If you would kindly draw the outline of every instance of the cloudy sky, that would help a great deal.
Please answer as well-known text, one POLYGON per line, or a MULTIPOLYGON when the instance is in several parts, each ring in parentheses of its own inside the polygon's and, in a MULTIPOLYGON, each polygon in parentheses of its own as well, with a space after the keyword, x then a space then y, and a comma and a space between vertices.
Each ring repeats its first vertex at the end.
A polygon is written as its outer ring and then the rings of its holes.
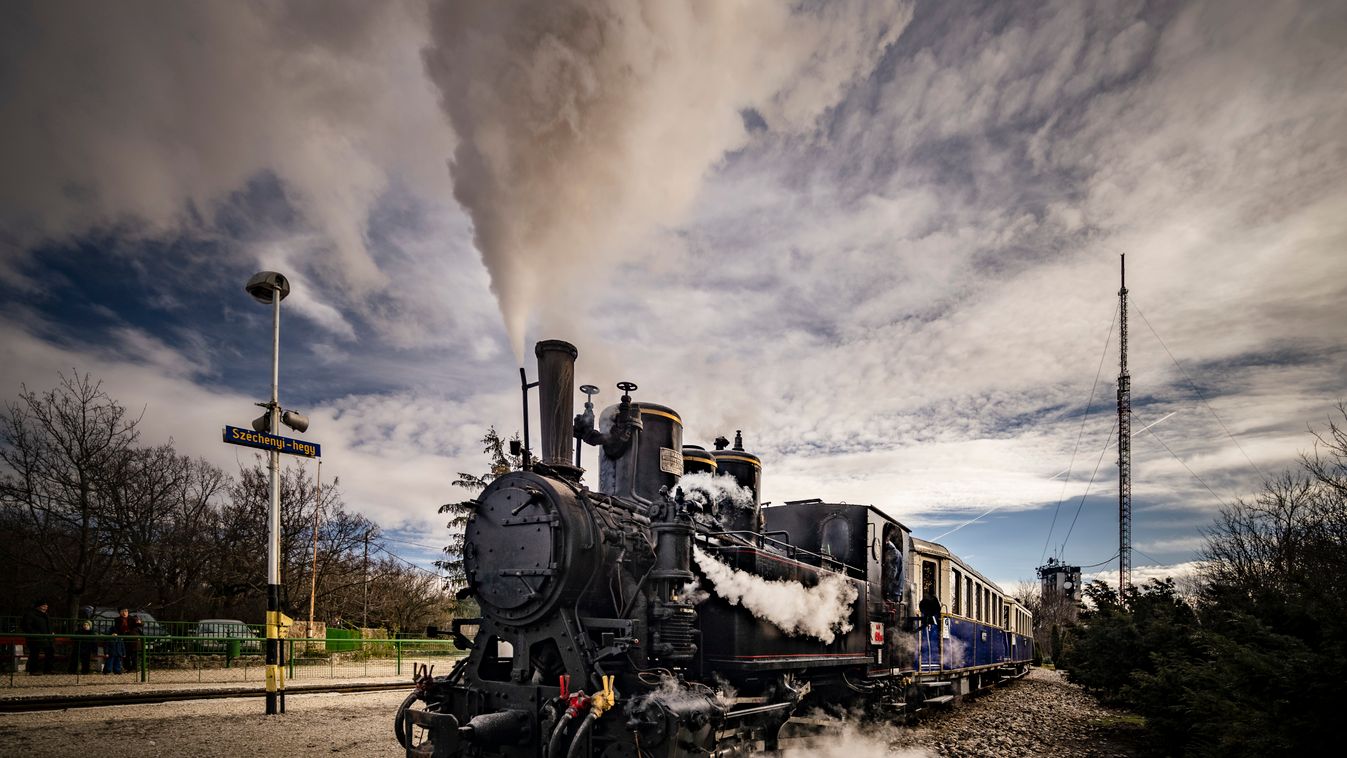
POLYGON ((311 413, 327 479, 339 475, 348 505, 376 520, 424 565, 443 536, 435 506, 451 498, 454 473, 483 469, 478 440, 487 426, 518 430, 517 368, 534 340, 560 336, 579 346, 578 377, 614 401, 619 379, 640 384, 636 397, 679 409, 691 443, 739 430, 765 461, 764 496, 872 503, 959 552, 1003 584, 1029 577, 1046 555, 1107 571, 1117 550, 1116 471, 1112 448, 1119 253, 1127 253, 1135 429, 1159 422, 1134 438, 1135 564, 1160 573, 1191 562, 1213 512, 1294 461, 1343 396, 1347 353, 1347 5, 1333 2, 646 2, 265 2, 15 2, 0 8, 0 392, 54 386, 59 371, 91 371, 123 404, 144 412, 143 435, 233 469, 252 456, 220 442, 221 425, 246 423, 268 391, 269 313, 241 290, 254 270, 279 269, 295 283, 283 313, 282 403, 311 413))

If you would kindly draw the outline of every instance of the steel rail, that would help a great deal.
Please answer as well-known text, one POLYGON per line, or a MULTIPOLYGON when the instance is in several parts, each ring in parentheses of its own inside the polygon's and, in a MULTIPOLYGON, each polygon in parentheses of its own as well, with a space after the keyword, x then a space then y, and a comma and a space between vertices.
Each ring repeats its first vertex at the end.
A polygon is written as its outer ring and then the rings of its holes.
MULTIPOLYGON (((148 704, 190 700, 250 697, 263 697, 267 694, 264 689, 248 688, 232 688, 211 690, 162 690, 151 692, 140 692, 82 695, 70 695, 0 698, 0 713, 34 712, 77 708, 148 704)), ((399 690, 411 690, 414 685, 409 682, 307 686, 288 689, 290 695, 313 694, 352 693, 399 690)))

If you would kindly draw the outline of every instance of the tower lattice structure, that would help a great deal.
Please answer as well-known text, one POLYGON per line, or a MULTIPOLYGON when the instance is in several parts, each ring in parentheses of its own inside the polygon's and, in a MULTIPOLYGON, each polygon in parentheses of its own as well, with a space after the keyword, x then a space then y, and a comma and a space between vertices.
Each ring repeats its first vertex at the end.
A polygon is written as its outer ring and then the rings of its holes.
POLYGON ((1119 495, 1119 592, 1121 597, 1131 582, 1131 529, 1132 523, 1131 482, 1131 415, 1130 376, 1127 363, 1127 318, 1128 314, 1127 299, 1128 290, 1125 285, 1125 255, 1121 260, 1120 315, 1120 370, 1117 386, 1119 495))

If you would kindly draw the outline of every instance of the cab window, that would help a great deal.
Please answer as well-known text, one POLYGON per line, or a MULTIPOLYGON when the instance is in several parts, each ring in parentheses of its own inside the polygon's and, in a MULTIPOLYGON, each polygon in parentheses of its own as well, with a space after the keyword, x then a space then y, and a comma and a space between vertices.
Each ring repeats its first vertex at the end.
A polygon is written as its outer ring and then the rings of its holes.
POLYGON ((822 553, 833 558, 844 562, 849 558, 850 546, 850 525, 844 516, 835 516, 824 522, 822 533, 822 553))

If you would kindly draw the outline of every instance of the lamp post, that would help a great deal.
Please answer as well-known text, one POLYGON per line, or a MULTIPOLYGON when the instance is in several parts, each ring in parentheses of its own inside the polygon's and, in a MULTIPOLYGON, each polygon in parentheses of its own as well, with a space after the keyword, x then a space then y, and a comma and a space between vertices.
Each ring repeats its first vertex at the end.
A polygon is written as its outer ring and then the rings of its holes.
MULTIPOLYGON (((284 712, 284 687, 279 634, 281 581, 280 566, 280 452, 274 449, 269 452, 270 500, 268 511, 266 647, 266 701, 265 712, 268 716, 284 712)), ((258 301, 272 306, 273 324, 272 365, 270 402, 264 405, 268 411, 267 431, 274 435, 280 434, 281 410, 278 398, 280 303, 290 293, 290 285, 286 277, 276 272, 265 271, 254 275, 244 288, 258 301)))

